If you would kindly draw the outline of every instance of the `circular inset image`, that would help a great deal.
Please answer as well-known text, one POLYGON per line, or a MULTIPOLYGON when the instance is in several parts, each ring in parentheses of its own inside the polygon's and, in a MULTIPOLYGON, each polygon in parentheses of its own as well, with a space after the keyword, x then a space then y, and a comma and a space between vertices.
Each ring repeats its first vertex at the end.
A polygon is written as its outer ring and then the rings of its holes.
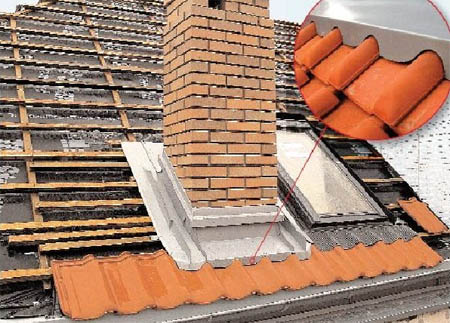
POLYGON ((427 0, 400 0, 378 1, 342 0, 322 0, 313 9, 300 28, 295 42, 294 67, 297 84, 306 103, 314 115, 330 128, 348 137, 367 140, 383 140, 405 135, 417 130, 430 120, 444 104, 450 91, 450 62, 448 58, 450 47, 450 29, 445 19, 434 4, 427 0))

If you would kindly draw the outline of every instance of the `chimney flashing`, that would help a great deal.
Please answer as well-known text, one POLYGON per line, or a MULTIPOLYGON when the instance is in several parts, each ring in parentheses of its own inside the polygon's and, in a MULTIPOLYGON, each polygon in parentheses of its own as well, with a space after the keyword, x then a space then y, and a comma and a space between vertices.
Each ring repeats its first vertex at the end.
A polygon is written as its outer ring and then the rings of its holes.
MULTIPOLYGON (((193 208, 167 157, 162 144, 146 143, 123 142, 122 147, 144 201, 145 206, 161 241, 164 247, 176 262, 179 267, 186 270, 199 270, 203 264, 208 263, 215 267, 226 267, 231 264, 233 260, 238 259, 245 265, 250 265, 250 260, 266 233, 268 227, 273 220, 277 210, 277 206, 257 206, 238 208, 193 208)), ((285 209, 274 224, 265 244, 256 258, 257 263, 265 256, 274 261, 282 261, 292 254, 296 255, 301 259, 307 259, 310 255, 311 240, 300 228, 291 214, 285 209)))

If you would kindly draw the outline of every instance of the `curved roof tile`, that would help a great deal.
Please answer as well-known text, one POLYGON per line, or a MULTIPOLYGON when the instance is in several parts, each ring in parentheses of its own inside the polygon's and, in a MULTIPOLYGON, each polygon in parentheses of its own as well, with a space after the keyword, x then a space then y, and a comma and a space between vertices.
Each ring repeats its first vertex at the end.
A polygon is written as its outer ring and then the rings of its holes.
POLYGON ((441 59, 435 52, 427 51, 420 53, 411 63, 399 63, 380 58, 378 43, 371 35, 355 48, 342 44, 342 35, 337 27, 324 36, 317 35, 315 23, 311 23, 299 31, 296 40, 294 66, 296 80, 305 100, 313 113, 335 130, 349 136, 361 139, 386 139, 393 136, 406 134, 422 126, 440 109, 450 90, 449 82, 444 79, 444 67, 441 59))
POLYGON ((413 270, 423 267, 433 267, 441 261, 441 257, 423 242, 418 236, 408 241, 400 239, 390 244, 380 241, 369 247, 360 243, 347 250, 337 247, 328 251, 321 251, 313 246, 310 259, 300 260, 295 256, 290 256, 287 260, 280 262, 272 262, 264 257, 258 264, 251 266, 244 266, 238 261, 233 262, 228 268, 214 269, 207 263, 198 271, 185 271, 178 268, 172 258, 164 251, 151 254, 134 255, 125 253, 117 257, 97 258, 89 255, 81 260, 52 261, 52 270, 62 312, 73 319, 92 319, 100 317, 109 312, 117 312, 121 314, 133 314, 147 308, 170 309, 187 303, 196 304, 208 304, 223 298, 234 300, 244 298, 254 293, 264 295, 275 293, 283 289, 296 290, 315 285, 324 286, 339 281, 350 281, 363 277, 373 277, 386 273, 393 273, 403 270, 413 270))

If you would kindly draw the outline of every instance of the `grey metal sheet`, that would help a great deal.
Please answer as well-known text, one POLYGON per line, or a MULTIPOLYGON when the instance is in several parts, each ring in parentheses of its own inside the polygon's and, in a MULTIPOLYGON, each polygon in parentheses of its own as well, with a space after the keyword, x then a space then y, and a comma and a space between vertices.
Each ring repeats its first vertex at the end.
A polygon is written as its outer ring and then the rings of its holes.
POLYGON ((430 2, 426 0, 323 0, 307 19, 307 23, 315 20, 319 34, 324 35, 335 27, 339 27, 343 36, 344 43, 351 46, 357 46, 368 36, 372 35, 379 41, 380 55, 388 59, 400 62, 405 62, 413 59, 424 50, 433 50, 439 54, 445 67, 447 78, 450 78, 450 32, 444 20, 430 2))
MULTIPOLYGON (((193 208, 164 151, 162 144, 127 142, 123 142, 122 147, 129 163, 148 212, 152 219, 159 238, 167 251, 177 263, 180 268, 187 270, 197 270, 206 262, 215 267, 227 267, 237 258, 244 264, 249 264, 250 260, 264 236, 277 211, 276 207, 264 206, 233 208, 193 208)), ((310 240, 301 230, 286 209, 273 227, 255 260, 259 262, 263 257, 268 257, 273 261, 282 261, 293 254, 304 260, 310 256, 310 240)))

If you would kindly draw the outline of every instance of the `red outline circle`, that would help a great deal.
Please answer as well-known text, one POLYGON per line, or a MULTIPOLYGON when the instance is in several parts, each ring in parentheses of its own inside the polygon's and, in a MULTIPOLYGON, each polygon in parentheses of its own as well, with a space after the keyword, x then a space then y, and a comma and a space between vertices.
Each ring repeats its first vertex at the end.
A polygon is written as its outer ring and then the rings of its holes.
MULTIPOLYGON (((370 141, 387 141, 404 137, 409 135, 420 129, 430 122, 441 110, 444 105, 447 101, 449 97, 450 93, 450 88, 445 98, 436 111, 433 115, 417 128, 405 134, 390 138, 386 139, 374 139, 360 138, 346 134, 340 131, 329 125, 325 122, 317 115, 310 109, 305 97, 302 91, 302 87, 298 85, 297 80, 296 83, 298 89, 310 111, 317 119, 329 128, 345 136, 359 140, 370 141)), ((446 25, 450 35, 450 25, 443 13, 435 3, 431 0, 425 0, 435 9, 446 25)), ((297 36, 301 29, 305 27, 306 22, 312 13, 316 8, 323 0, 319 0, 311 9, 306 16, 304 20, 301 24, 299 30, 298 28, 297 36)), ((294 65, 295 63, 295 49, 294 51, 292 67, 295 73, 294 65)), ((444 76, 444 80, 446 79, 444 76)))

